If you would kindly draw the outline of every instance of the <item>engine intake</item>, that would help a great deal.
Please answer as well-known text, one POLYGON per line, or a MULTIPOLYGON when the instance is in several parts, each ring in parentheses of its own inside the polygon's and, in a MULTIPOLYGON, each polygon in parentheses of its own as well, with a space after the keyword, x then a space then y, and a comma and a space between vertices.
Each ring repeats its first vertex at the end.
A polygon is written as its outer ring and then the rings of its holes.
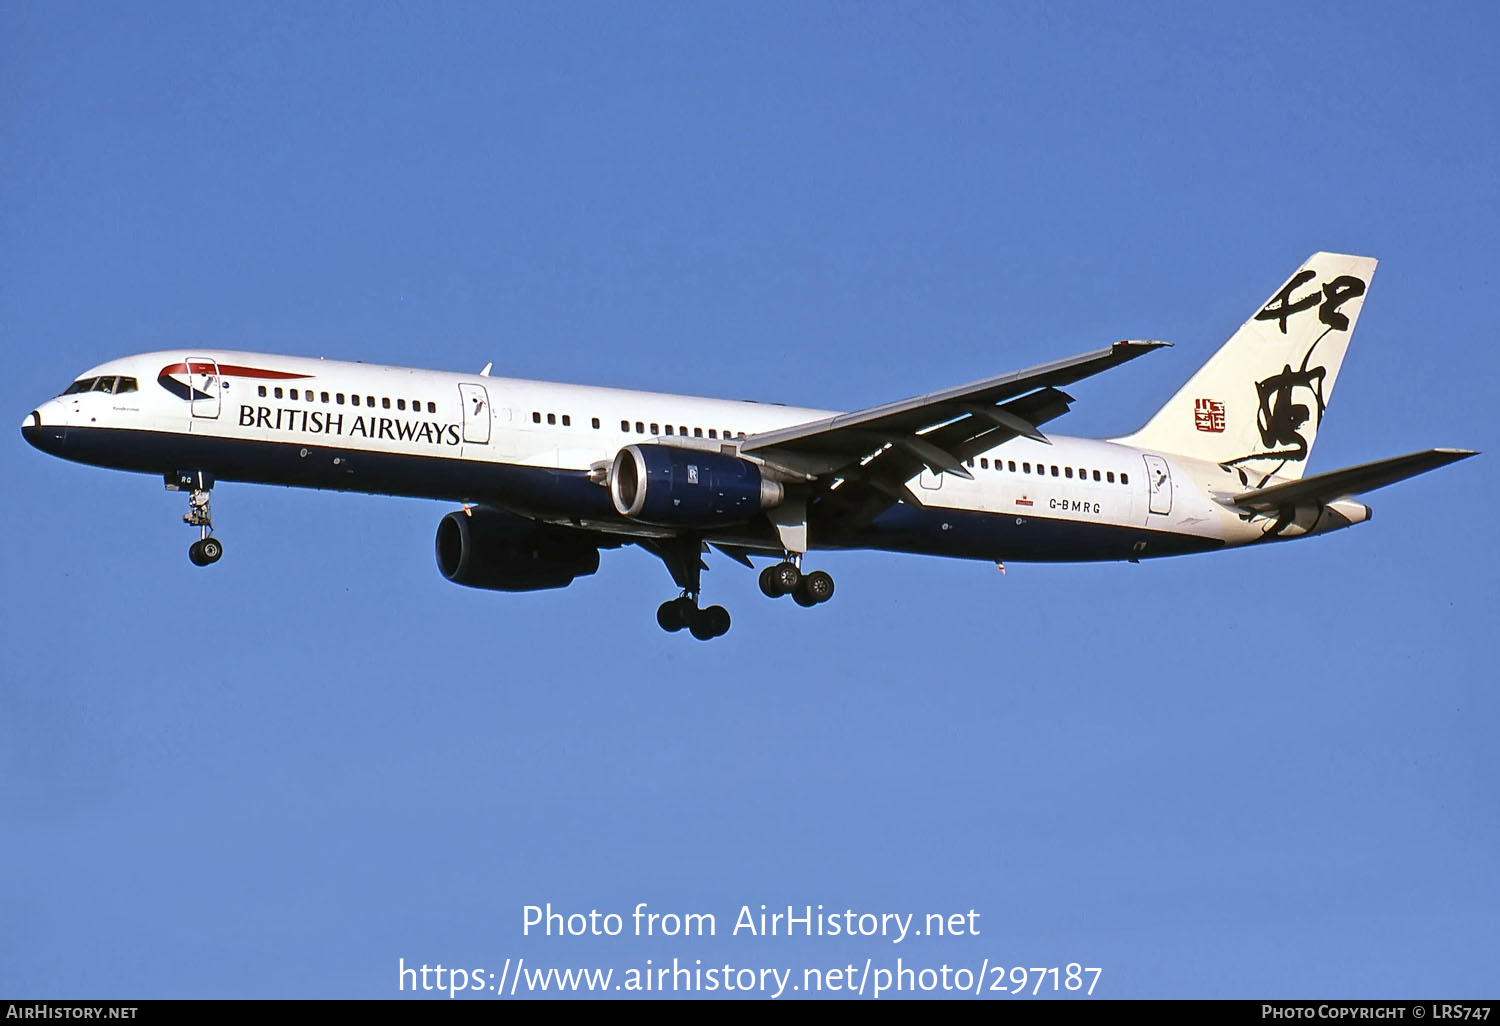
POLYGON ((643 521, 672 526, 707 526, 743 522, 760 511, 779 505, 785 497, 780 483, 763 476, 757 464, 726 454, 654 444, 632 444, 621 449, 610 466, 608 482, 613 505, 619 514, 643 521))
POLYGON ((594 574, 600 563, 599 549, 581 538, 494 510, 477 509, 450 513, 440 521, 435 539, 436 558, 440 572, 451 582, 475 588, 505 591, 530 591, 567 587, 576 577, 594 574))

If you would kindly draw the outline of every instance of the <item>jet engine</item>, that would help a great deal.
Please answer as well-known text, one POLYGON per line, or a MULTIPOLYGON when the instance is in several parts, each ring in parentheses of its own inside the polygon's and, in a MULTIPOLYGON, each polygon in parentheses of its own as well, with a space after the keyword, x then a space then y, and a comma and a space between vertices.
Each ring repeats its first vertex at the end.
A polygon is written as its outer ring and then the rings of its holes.
POLYGON ((763 476, 758 465, 728 454, 655 444, 632 444, 620 449, 609 468, 608 483, 613 505, 619 514, 646 522, 671 526, 707 527, 746 521, 760 511, 780 505, 784 496, 781 483, 763 476))
POLYGON ((500 511, 478 508, 448 514, 439 522, 435 544, 438 567, 445 578, 457 584, 483 589, 515 592, 563 588, 577 577, 596 573, 600 560, 598 547, 585 538, 572 536, 566 530, 547 527, 500 511))

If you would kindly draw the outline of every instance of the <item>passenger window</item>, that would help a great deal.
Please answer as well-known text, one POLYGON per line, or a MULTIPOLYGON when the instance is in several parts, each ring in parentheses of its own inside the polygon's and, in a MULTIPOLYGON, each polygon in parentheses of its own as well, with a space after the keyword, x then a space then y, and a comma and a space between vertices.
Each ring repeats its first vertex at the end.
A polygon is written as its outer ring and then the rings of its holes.
POLYGON ((711 439, 717 439, 717 430, 710 428, 708 431, 708 437, 711 439))
POLYGON ((688 436, 688 429, 685 427, 679 426, 679 434, 683 436, 688 436))
POLYGON ((274 388, 274 398, 280 399, 284 398, 284 393, 282 387, 278 387, 274 388))
POLYGON ((654 435, 660 435, 659 425, 653 422, 650 426, 650 433, 654 435))
POLYGON ((330 402, 330 393, 325 391, 321 393, 321 402, 326 404, 330 402))
POLYGON ((406 400, 397 398, 396 403, 398 411, 406 411, 406 400))
POLYGON ((344 393, 336 393, 335 396, 336 404, 344 405, 346 401, 346 397, 344 393))
POLYGON ((429 413, 435 414, 437 410, 435 402, 429 401, 427 405, 429 413))
POLYGON ((629 422, 625 420, 621 420, 621 431, 628 433, 629 429, 629 422))
POLYGON ((1120 480, 1123 485, 1128 485, 1129 481, 1127 473, 1122 472, 1120 476, 1120 480))
POLYGON ((703 430, 699 427, 694 427, 694 438, 703 438, 703 430))
POLYGON ((600 429, 601 425, 600 419, 597 416, 592 419, 592 429, 600 429))
MULTIPOLYGON (((1074 475, 1073 468, 1067 467, 1065 470, 1065 478, 1072 479, 1074 475)), ((1054 472, 1055 475, 1055 469, 1054 472)))
POLYGON ((635 427, 636 433, 641 434, 645 433, 645 428, 643 422, 635 422, 635 427))
POLYGON ((258 397, 267 397, 268 392, 266 386, 262 385, 258 387, 258 397))
POLYGON ((1100 481, 1100 472, 1097 470, 1093 470, 1092 475, 1093 481, 1097 483, 1100 481))
POLYGON ((981 469, 989 469, 989 462, 987 458, 981 458, 980 461, 981 469))
POLYGON ((562 415, 562 425, 566 427, 571 426, 571 422, 570 415, 562 415))
POLYGON ((372 408, 376 405, 374 396, 366 396, 366 405, 372 408))
POLYGON ((360 406, 360 397, 357 393, 350 396, 352 405, 356 406, 360 406))
MULTIPOLYGON (((381 404, 383 409, 391 409, 391 401, 389 397, 382 397, 381 404)), ((293 397, 295 399, 295 393, 293 397)))
POLYGON ((1024 473, 1031 473, 1031 466, 1029 462, 1023 462, 1022 466, 1024 473))
POLYGON ((1055 465, 1051 465, 1051 474, 1054 478, 1059 476, 1059 468, 1055 465))
POLYGON ((1016 472, 1016 462, 1012 460, 1008 464, 1008 468, 1010 472, 1016 472))
POLYGON ((672 425, 668 424, 665 429, 665 434, 669 436, 674 435, 674 429, 672 425))
POLYGON ((537 424, 541 424, 541 414, 537 411, 533 411, 532 417, 533 423, 537 424))
POLYGON ((1115 483, 1115 473, 1111 471, 1106 473, 1107 483, 1115 483))
POLYGON ((556 419, 556 415, 550 412, 547 416, 547 424, 555 426, 557 422, 556 419))

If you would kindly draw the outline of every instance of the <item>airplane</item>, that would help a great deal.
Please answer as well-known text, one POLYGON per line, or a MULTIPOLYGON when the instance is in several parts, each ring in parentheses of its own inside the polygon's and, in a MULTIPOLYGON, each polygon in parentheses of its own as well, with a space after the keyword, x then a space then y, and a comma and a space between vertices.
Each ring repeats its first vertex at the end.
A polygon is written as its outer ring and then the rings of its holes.
POLYGON ((211 521, 210 492, 218 481, 250 482, 437 499, 462 504, 439 521, 434 549, 441 574, 458 585, 513 592, 559 588, 598 571, 601 551, 635 543, 661 558, 681 594, 658 607, 658 625, 708 641, 730 629, 727 609, 700 605, 703 558, 710 546, 753 570, 752 555, 773 559, 758 575, 761 592, 811 608, 832 598, 835 581, 826 571, 803 569, 806 555, 819 550, 872 549, 1004 562, 1140 560, 1313 536, 1364 522, 1372 514, 1354 496, 1477 454, 1469 449, 1432 449, 1305 477, 1304 472, 1377 262, 1367 257, 1317 252, 1305 262, 1140 430, 1123 437, 1084 440, 1041 431, 1076 401, 1062 389, 1169 344, 1131 339, 1054 362, 850 413, 567 384, 453 373, 198 347, 128 356, 92 368, 24 419, 23 438, 44 452, 80 463, 163 476, 167 489, 188 492, 186 523, 200 531, 188 554, 196 566, 213 565, 224 553, 211 521))

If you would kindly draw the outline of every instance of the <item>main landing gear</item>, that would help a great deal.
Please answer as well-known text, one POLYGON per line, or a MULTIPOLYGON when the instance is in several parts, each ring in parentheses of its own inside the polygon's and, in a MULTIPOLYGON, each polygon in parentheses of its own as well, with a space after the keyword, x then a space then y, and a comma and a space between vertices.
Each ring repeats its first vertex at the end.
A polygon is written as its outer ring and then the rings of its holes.
MULTIPOLYGON (((702 558, 703 544, 700 538, 682 536, 668 539, 642 539, 637 543, 662 559, 681 591, 680 597, 661 603, 657 611, 657 622, 663 630, 674 633, 687 629, 696 639, 705 641, 727 634, 731 621, 729 612, 721 606, 699 607, 702 572, 705 568, 702 558)), ((828 601, 834 594, 834 582, 831 575, 822 570, 803 573, 800 568, 801 553, 788 551, 784 560, 761 571, 759 581, 762 592, 772 598, 790 595, 799 606, 810 607, 828 601)))
POLYGON ((760 590, 768 597, 777 598, 790 594, 799 606, 811 607, 828 601, 834 594, 834 581, 830 574, 820 570, 802 574, 797 561, 789 560, 764 568, 759 577, 760 590))
POLYGON ((189 547, 189 559, 196 566, 207 566, 217 562, 223 554, 223 544, 212 535, 213 528, 210 502, 213 479, 211 475, 198 471, 186 471, 167 475, 166 486, 169 490, 189 490, 189 508, 182 518, 187 525, 200 528, 200 538, 189 547))
POLYGON ((669 539, 642 541, 641 545, 663 560, 674 581, 682 590, 679 597, 663 603, 657 610, 657 622, 663 630, 674 633, 687 629, 697 640, 706 641, 726 634, 732 624, 729 612, 722 606, 699 607, 698 600, 701 592, 702 556, 703 545, 701 539, 686 536, 669 539))

